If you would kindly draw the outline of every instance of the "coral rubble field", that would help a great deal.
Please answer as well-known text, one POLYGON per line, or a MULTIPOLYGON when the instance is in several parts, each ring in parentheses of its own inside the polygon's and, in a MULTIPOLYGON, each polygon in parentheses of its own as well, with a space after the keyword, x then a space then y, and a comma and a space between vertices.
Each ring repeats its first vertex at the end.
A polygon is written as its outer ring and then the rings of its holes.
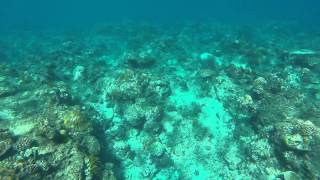
POLYGON ((111 180, 118 179, 141 180, 146 179, 171 180, 260 179, 278 180, 320 179, 320 34, 315 32, 305 32, 284 24, 276 26, 271 24, 258 27, 247 27, 212 24, 196 24, 188 23, 171 27, 160 27, 155 25, 123 23, 99 25, 93 29, 80 32, 20 32, 2 33, 0 39, 0 180, 15 179, 35 179, 87 180, 96 179, 111 180))

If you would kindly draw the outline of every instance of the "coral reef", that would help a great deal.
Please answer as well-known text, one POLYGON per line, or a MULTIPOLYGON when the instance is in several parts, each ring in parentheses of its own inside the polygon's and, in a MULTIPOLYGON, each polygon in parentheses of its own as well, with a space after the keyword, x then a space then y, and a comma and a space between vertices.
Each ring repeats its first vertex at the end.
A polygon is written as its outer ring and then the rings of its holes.
POLYGON ((320 179, 320 82, 319 77, 320 61, 319 48, 320 38, 312 33, 301 33, 291 30, 290 25, 284 25, 275 30, 269 24, 258 27, 245 27, 206 23, 177 25, 169 29, 146 24, 125 23, 96 26, 93 30, 76 33, 28 34, 21 36, 10 33, 0 38, 6 53, 0 53, 0 101, 0 179, 83 179, 87 180, 144 179, 283 179, 320 179))

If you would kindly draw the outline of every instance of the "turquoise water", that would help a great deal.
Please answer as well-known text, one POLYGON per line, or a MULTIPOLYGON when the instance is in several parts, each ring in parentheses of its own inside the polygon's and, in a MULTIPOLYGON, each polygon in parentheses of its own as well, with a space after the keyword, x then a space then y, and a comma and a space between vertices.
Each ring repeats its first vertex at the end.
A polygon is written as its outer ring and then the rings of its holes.
POLYGON ((104 1, 87 2, 83 1, 47 2, 34 0, 26 2, 15 0, 1 3, 0 12, 0 180, 14 179, 103 180, 125 179, 134 180, 187 180, 246 179, 286 180, 307 179, 316 180, 320 178, 320 33, 320 26, 317 20, 320 14, 320 4, 316 1, 251 2, 247 1, 153 1, 104 1))

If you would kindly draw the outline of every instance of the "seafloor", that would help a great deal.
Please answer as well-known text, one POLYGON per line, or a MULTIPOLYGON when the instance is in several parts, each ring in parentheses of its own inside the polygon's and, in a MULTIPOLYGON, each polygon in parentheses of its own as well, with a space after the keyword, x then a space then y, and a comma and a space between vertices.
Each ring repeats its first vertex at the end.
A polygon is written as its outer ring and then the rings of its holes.
POLYGON ((72 180, 88 180, 95 179, 112 180, 116 179, 141 180, 146 179, 175 180, 262 179, 277 180, 319 179, 320 171, 320 77, 320 33, 304 31, 289 24, 274 24, 252 27, 236 26, 217 24, 197 24, 189 23, 172 26, 159 26, 147 24, 122 23, 98 25, 94 29, 79 31, 22 31, 1 33, 0 46, 0 180, 26 179, 31 180, 43 179, 72 180))

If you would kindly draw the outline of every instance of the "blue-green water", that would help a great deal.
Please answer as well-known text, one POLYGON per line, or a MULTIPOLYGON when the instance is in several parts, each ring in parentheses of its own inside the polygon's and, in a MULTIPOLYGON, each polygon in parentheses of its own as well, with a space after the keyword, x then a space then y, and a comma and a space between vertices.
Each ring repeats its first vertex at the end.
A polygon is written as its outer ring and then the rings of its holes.
POLYGON ((258 179, 275 180, 320 179, 320 25, 318 21, 320 13, 320 4, 316 1, 270 1, 252 2, 247 0, 213 1, 128 1, 43 1, 37 0, 25 1, 11 0, 0 5, 0 179, 97 180, 127 179, 132 180, 175 180, 258 179))
POLYGON ((280 2, 275 0, 254 2, 247 0, 232 0, 226 1, 218 0, 212 1, 208 0, 194 1, 184 1, 180 0, 170 1, 149 1, 145 0, 133 1, 128 0, 114 1, 109 0, 105 1, 101 0, 90 1, 77 1, 73 0, 67 1, 49 1, 33 0, 29 1, 13 0, 9 1, 1 2, 0 13, 0 25, 4 26, 36 29, 40 27, 55 28, 58 26, 68 27, 74 25, 84 28, 92 24, 108 21, 116 22, 120 20, 138 20, 156 22, 178 22, 188 20, 215 20, 221 22, 227 22, 248 24, 254 22, 283 21, 296 22, 301 23, 306 28, 315 27, 319 27, 319 23, 317 20, 320 15, 319 10, 320 5, 318 1, 314 0, 302 1, 303 0, 282 1, 280 2))

